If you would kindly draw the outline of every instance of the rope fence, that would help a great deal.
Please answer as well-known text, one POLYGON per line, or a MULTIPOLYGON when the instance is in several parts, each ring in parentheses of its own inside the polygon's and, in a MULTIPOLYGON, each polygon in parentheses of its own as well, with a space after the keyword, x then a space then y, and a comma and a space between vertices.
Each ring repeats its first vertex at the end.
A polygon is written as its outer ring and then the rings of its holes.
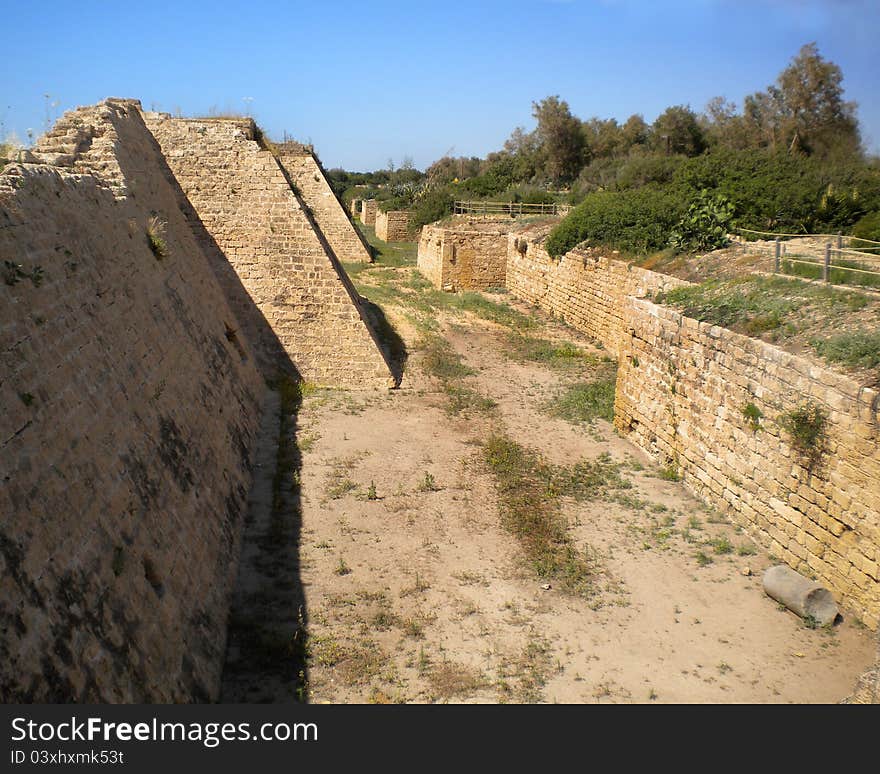
MULTIPOLYGON (((875 247, 853 249, 843 246, 844 240, 849 238, 839 234, 788 234, 777 232, 766 232, 748 229, 737 229, 734 235, 742 237, 736 241, 743 253, 764 254, 772 257, 774 273, 822 280, 827 283, 880 288, 880 256, 867 251, 880 249, 880 243, 875 247), (763 235, 770 239, 754 241, 745 238, 745 234, 763 235), (787 240, 800 240, 793 244, 787 240)), ((860 240, 870 242, 874 240, 860 240)))
POLYGON ((533 204, 518 202, 466 201, 453 201, 454 214, 492 214, 523 215, 566 215, 570 209, 569 205, 553 203, 541 203, 533 204))

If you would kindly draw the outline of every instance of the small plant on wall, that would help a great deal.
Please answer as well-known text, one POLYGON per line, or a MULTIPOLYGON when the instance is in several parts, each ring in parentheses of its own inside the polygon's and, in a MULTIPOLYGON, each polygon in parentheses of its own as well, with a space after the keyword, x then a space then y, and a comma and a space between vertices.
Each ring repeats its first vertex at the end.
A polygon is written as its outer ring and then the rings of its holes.
POLYGON ((827 442, 827 426, 828 420, 826 412, 818 405, 811 403, 807 403, 779 417, 779 424, 788 433, 790 446, 802 457, 807 469, 812 470, 820 461, 826 450, 827 442))
POLYGON ((167 244, 164 237, 165 231, 165 223, 154 215, 149 218, 146 228, 146 235, 148 246, 155 257, 159 260, 167 256, 167 244))
POLYGON ((757 432, 761 427, 760 423, 763 416, 763 412, 754 403, 750 402, 743 407, 742 412, 743 416, 748 423, 753 432, 757 432))

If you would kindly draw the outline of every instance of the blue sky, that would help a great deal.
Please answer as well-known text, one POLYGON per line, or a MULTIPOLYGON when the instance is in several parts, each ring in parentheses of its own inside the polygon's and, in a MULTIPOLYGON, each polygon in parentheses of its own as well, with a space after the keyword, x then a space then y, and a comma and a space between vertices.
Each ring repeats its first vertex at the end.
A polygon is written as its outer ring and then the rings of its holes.
POLYGON ((516 125, 532 128, 531 102, 556 94, 568 101, 575 115, 625 118, 638 111, 650 122, 669 105, 686 104, 700 111, 712 96, 722 95, 740 104, 744 96, 770 84, 804 43, 816 41, 821 54, 843 68, 846 98, 857 101, 863 134, 872 153, 880 151, 877 48, 880 37, 880 2, 874 0, 680 0, 649 2, 634 0, 495 0, 464 2, 224 2, 106 1, 13 3, 3 0, 3 87, 0 93, 0 132, 41 134, 50 119, 67 109, 113 96, 139 98, 144 107, 191 115, 228 110, 252 113, 272 137, 290 136, 314 143, 325 166, 359 170, 383 168, 409 155, 421 169, 446 153, 481 156, 500 147, 516 125))

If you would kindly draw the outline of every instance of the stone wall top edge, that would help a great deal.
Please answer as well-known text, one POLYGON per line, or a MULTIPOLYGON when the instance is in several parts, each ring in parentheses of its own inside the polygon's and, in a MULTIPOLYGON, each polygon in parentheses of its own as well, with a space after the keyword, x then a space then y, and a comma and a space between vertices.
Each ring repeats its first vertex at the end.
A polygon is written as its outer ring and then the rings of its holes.
POLYGON ((700 335, 725 342, 749 351, 762 359, 777 363, 784 366, 798 366, 804 369, 817 369, 819 382, 824 377, 835 382, 838 390, 860 395, 860 400, 870 404, 878 399, 878 390, 861 384, 848 375, 820 365, 785 350, 774 344, 716 325, 687 317, 677 309, 656 303, 652 300, 628 296, 627 301, 634 307, 652 316, 667 320, 672 324, 680 326, 681 322, 687 320, 694 324, 700 335))

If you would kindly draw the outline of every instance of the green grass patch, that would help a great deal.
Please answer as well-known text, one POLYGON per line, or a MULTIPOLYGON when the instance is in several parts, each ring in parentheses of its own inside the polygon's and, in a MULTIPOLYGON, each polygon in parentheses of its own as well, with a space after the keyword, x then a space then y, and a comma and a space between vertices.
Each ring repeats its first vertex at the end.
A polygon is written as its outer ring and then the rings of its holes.
POLYGON ((527 361, 541 363, 555 369, 563 370, 580 367, 590 367, 595 366, 602 362, 610 362, 609 358, 595 355, 584 350, 569 342, 554 342, 544 339, 525 335, 518 332, 511 332, 507 337, 505 353, 512 359, 521 362, 527 361))
POLYGON ((712 279, 697 285, 676 288, 658 295, 656 301, 680 309, 685 316, 725 327, 749 335, 756 336, 766 331, 777 330, 785 336, 788 327, 794 332, 794 327, 786 325, 797 316, 801 317, 813 311, 844 315, 848 312, 857 311, 868 305, 869 301, 864 295, 828 286, 809 284, 780 277, 745 276, 733 279, 712 279))
POLYGON ((616 377, 616 368, 611 364, 604 372, 592 380, 573 384, 564 389, 543 407, 550 414, 575 424, 591 424, 597 419, 613 420, 616 377))
POLYGON ((448 413, 455 415, 465 412, 474 411, 485 413, 490 413, 497 407, 497 403, 492 399, 484 396, 472 389, 454 384, 445 384, 444 391, 448 399, 447 408, 448 413))
POLYGON ((621 475, 622 464, 613 462, 608 453, 603 453, 593 460, 582 460, 570 467, 547 467, 545 475, 548 481, 548 490, 554 494, 571 497, 579 501, 594 499, 610 495, 615 490, 628 489, 632 488, 632 483, 621 475))
POLYGON ((422 367, 426 373, 443 381, 456 380, 474 374, 474 370, 464 364, 460 356, 447 341, 439 336, 430 336, 424 340, 421 348, 423 352, 422 367))
POLYGON ((381 240, 376 236, 374 227, 357 222, 356 226, 373 250, 374 262, 373 266, 397 267, 414 266, 417 260, 418 242, 403 242, 387 243, 381 240))
POLYGON ((581 596, 591 596, 595 591, 593 582, 598 568, 590 553, 578 550, 568 533, 568 525, 560 511, 558 496, 554 494, 552 483, 552 469, 543 463, 538 455, 504 436, 494 435, 486 441, 483 452, 485 462, 493 474, 500 499, 501 526, 517 538, 532 569, 539 578, 559 584, 564 591, 581 596))
POLYGON ((813 339, 810 343, 820 356, 831 362, 838 362, 851 367, 859 367, 871 369, 880 367, 880 332, 874 331, 858 331, 850 333, 841 334, 825 339, 813 339))
MULTIPOLYGON (((858 271, 850 271, 846 269, 863 269, 870 268, 857 261, 834 259, 834 265, 829 267, 829 283, 840 285, 849 285, 873 288, 880 288, 880 274, 865 274, 858 271)), ((782 259, 780 266, 781 273, 816 280, 822 279, 823 271, 822 263, 800 256, 790 256, 794 258, 799 258, 798 262, 782 259), (799 261, 809 261, 809 263, 803 263, 799 261)))

